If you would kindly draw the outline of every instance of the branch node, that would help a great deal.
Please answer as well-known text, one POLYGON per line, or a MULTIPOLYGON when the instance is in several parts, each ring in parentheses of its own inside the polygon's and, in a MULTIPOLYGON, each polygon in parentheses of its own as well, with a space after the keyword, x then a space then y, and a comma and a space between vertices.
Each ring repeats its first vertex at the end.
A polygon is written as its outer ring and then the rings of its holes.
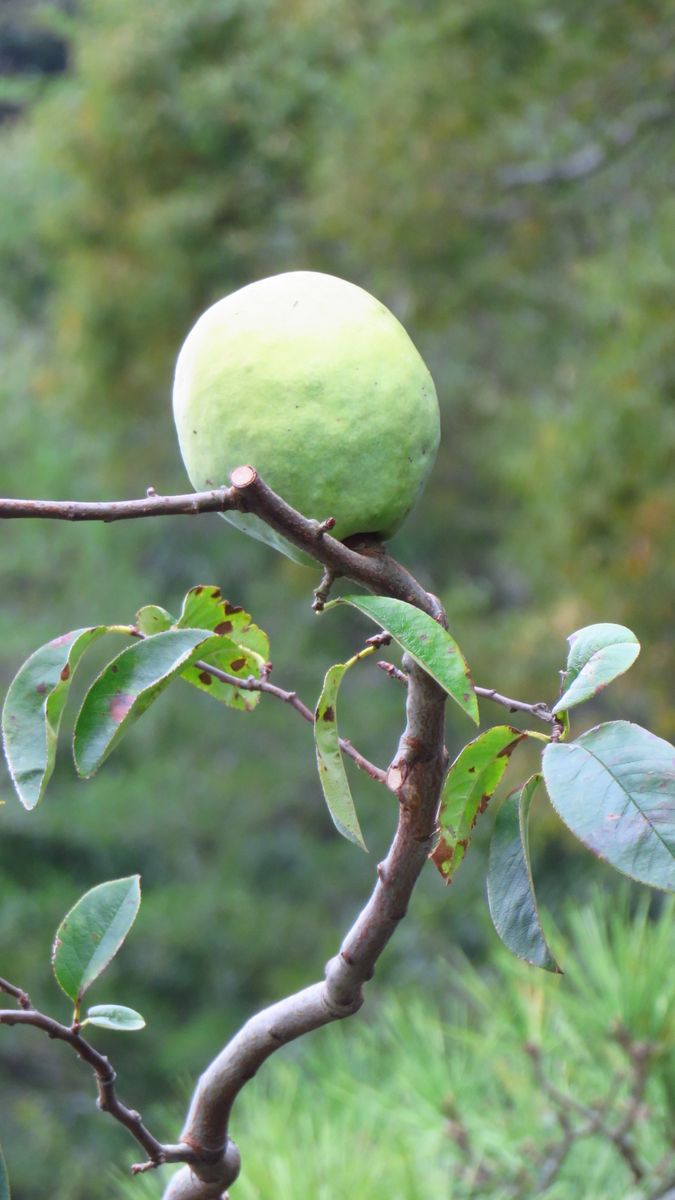
POLYGON ((367 646, 371 646, 377 648, 389 645, 391 643, 392 639, 391 635, 387 632, 383 632, 366 639, 365 644, 367 646))
POLYGON ((407 686, 409 681, 408 675, 397 667, 392 663, 385 660, 379 660, 376 665, 388 675, 392 679, 400 683, 404 686, 407 686))
POLYGON ((315 612, 319 613, 323 611, 325 605, 336 577, 335 573, 331 568, 325 567, 319 586, 314 590, 312 607, 315 612))

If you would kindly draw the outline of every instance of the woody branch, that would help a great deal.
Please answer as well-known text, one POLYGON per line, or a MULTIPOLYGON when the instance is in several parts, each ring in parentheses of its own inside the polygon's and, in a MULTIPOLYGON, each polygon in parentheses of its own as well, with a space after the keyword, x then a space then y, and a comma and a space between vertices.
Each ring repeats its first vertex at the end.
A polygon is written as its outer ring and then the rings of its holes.
MULTIPOLYGON (((323 1025, 356 1013, 363 1001, 363 985, 372 977, 377 961, 407 909, 410 896, 433 845, 440 792, 447 763, 443 727, 446 694, 406 655, 403 661, 407 677, 406 724, 387 778, 399 801, 398 823, 388 855, 378 867, 373 891, 337 953, 327 964, 324 979, 253 1016, 205 1070, 197 1084, 179 1147, 151 1143, 148 1167, 181 1157, 190 1161, 169 1183, 164 1200, 220 1200, 239 1172, 239 1152, 229 1136, 230 1112, 239 1093, 266 1059, 283 1045, 323 1025)), ((302 516, 268 487, 251 466, 242 466, 231 474, 231 487, 187 496, 163 497, 152 494, 138 501, 92 502, 0 500, 0 518, 33 518, 113 521, 152 516, 241 511, 255 515, 324 567, 324 578, 346 577, 372 592, 411 603, 444 625, 448 624, 440 602, 390 556, 376 538, 364 539, 355 549, 331 536, 332 520, 315 521, 302 516)))

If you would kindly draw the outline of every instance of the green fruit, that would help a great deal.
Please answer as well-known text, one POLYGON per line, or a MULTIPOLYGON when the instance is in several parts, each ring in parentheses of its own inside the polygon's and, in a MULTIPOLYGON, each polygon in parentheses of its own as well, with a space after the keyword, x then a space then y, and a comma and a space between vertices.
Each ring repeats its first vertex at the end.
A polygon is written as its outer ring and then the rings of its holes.
MULTIPOLYGON (((411 509, 432 467, 439 440, 439 413, 434 385, 426 366, 401 324, 383 305, 359 287, 331 275, 309 272, 294 272, 271 277, 242 288, 207 309, 190 332, 178 357, 174 388, 174 413, 182 455, 193 486, 199 491, 227 484, 233 468, 250 463, 266 483, 306 517, 337 519, 332 535, 342 540, 358 534, 373 534, 385 540, 397 530, 411 509)), ((308 560, 253 515, 228 512, 226 519, 302 563, 308 560)))

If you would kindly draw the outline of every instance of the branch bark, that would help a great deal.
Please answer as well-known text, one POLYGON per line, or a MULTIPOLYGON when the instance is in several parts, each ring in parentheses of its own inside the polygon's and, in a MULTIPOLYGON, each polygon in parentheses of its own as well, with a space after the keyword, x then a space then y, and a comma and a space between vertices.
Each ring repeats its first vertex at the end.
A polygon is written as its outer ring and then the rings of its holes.
POLYGON ((330 536, 331 518, 320 521, 306 518, 288 505, 260 479, 254 468, 242 465, 233 471, 231 477, 232 486, 205 492, 173 496, 157 496, 152 488, 149 495, 141 499, 103 502, 53 501, 16 499, 0 499, 0 519, 47 519, 110 522, 148 517, 187 515, 235 510, 254 513, 293 544, 328 569, 333 577, 346 576, 376 593, 391 595, 416 605, 437 619, 444 619, 440 603, 427 593, 410 573, 389 557, 383 545, 374 538, 366 539, 355 549, 330 536))
POLYGON ((344 940, 337 955, 327 963, 325 979, 273 1005, 252 1017, 200 1077, 180 1140, 200 1153, 220 1152, 220 1162, 195 1163, 179 1172, 169 1183, 164 1200, 216 1200, 224 1195, 239 1173, 239 1156, 228 1134, 231 1111, 238 1094, 267 1058, 282 1046, 322 1025, 350 1016, 361 1008, 364 984, 372 977, 377 961, 406 911, 412 891, 432 847, 439 796, 445 768, 443 728, 445 694, 410 660, 406 726, 392 765, 400 771, 399 822, 388 855, 377 869, 377 879, 371 896, 344 940))
POLYGON ((159 496, 150 488, 146 497, 132 500, 83 502, 77 501, 36 500, 7 498, 0 500, 0 519, 49 519, 71 521, 100 521, 105 523, 149 517, 180 515, 193 515, 212 512, 225 512, 238 507, 234 489, 224 487, 210 491, 169 496, 159 496))

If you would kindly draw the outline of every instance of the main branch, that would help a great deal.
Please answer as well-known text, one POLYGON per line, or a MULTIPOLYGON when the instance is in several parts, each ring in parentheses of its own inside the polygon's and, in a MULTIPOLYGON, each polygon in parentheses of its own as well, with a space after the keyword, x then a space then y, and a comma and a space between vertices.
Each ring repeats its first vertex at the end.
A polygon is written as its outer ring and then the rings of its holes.
POLYGON ((336 956, 328 962, 323 980, 267 1008, 249 1020, 200 1077, 180 1140, 204 1155, 207 1160, 183 1169, 170 1181, 164 1200, 219 1200, 238 1175, 239 1155, 228 1135, 230 1112, 239 1093, 266 1059, 283 1045, 317 1028, 356 1013, 363 1002, 363 984, 370 979, 381 954, 407 910, 410 895, 432 849, 439 795, 445 767, 443 728, 445 695, 428 676, 410 661, 406 727, 392 765, 400 771, 399 821, 389 853, 377 869, 377 880, 368 902, 347 934, 336 956), (220 1162, 213 1163, 214 1152, 220 1150, 220 1162))
POLYGON ((52 501, 16 499, 0 499, 0 519, 46 519, 111 522, 148 517, 186 515, 237 510, 252 513, 330 571, 334 577, 345 576, 376 593, 391 595, 416 605, 437 618, 442 617, 442 608, 405 569, 388 556, 383 546, 374 538, 367 538, 354 550, 330 535, 330 515, 322 521, 307 519, 287 504, 261 480, 252 466, 241 466, 232 471, 230 488, 172 496, 159 496, 151 488, 146 498, 106 502, 52 501))

